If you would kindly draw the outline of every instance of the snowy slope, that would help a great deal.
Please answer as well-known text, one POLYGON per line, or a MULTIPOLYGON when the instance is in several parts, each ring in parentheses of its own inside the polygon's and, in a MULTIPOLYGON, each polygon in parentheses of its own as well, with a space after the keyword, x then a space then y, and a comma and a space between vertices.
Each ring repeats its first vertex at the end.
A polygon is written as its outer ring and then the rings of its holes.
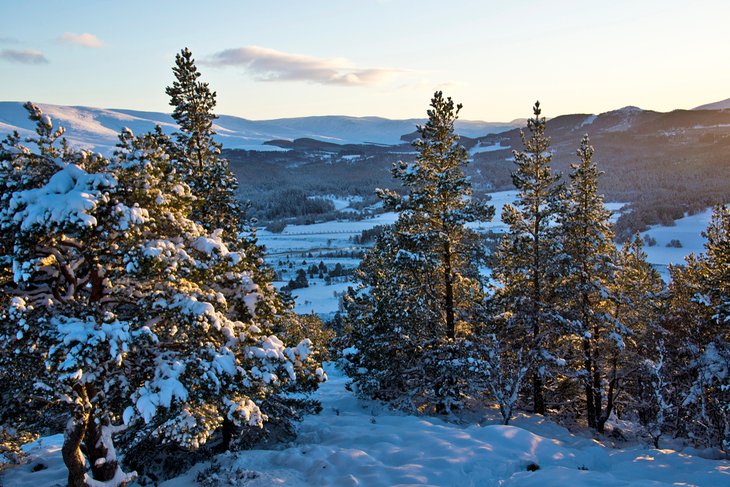
POLYGON ((706 104, 693 108, 693 110, 719 110, 730 109, 730 98, 724 100, 706 104))
POLYGON ((665 281, 669 281, 669 274, 667 266, 671 264, 684 264, 686 256, 693 252, 696 256, 705 251, 706 240, 702 235, 711 221, 712 209, 707 209, 702 212, 676 220, 673 226, 654 225, 648 230, 641 233, 642 238, 648 235, 656 240, 656 246, 645 246, 644 249, 647 254, 647 260, 657 267, 665 281), (679 240, 682 246, 678 248, 666 246, 672 240, 679 240))
MULTIPOLYGON (((594 439, 585 434, 574 434, 548 420, 527 416, 519 417, 510 427, 497 424, 495 412, 487 413, 479 423, 467 425, 449 423, 437 418, 412 416, 390 411, 375 402, 358 400, 345 389, 346 377, 330 364, 326 367, 329 379, 316 394, 323 407, 322 414, 307 416, 299 426, 297 439, 277 450, 253 450, 220 455, 211 462, 198 464, 186 474, 162 484, 167 487, 195 486, 198 473, 211 485, 244 485, 250 487, 285 485, 290 487, 427 485, 438 486, 561 486, 581 487, 623 486, 627 487, 684 485, 689 486, 730 486, 730 461, 699 458, 691 448, 681 452, 668 449, 651 449, 637 443, 611 449, 607 438, 594 439), (538 466, 537 471, 527 471, 530 464, 538 466)), ((9 470, 0 480, 5 485, 24 487, 47 487, 63 484, 65 475, 60 450, 61 436, 57 435, 27 447, 33 456, 27 465, 9 470), (31 470, 40 463, 48 468, 36 472, 31 470)))
MULTIPOLYGON (((227 148, 237 148, 257 150, 279 150, 270 146, 262 146, 264 142, 276 139, 293 140, 299 138, 309 138, 341 144, 352 143, 398 144, 402 135, 412 133, 421 119, 395 120, 373 117, 322 116, 255 121, 233 116, 221 115, 215 125, 219 141, 227 148)), ((169 114, 120 109, 107 109, 39 104, 42 110, 67 129, 67 137, 76 145, 93 148, 102 152, 108 152, 116 143, 118 133, 124 127, 129 127, 136 133, 149 132, 157 123, 169 134, 177 128, 169 114)), ((20 102, 0 102, 0 136, 17 129, 23 135, 29 135, 34 128, 20 102)), ((457 132, 469 137, 476 137, 518 126, 514 124, 505 124, 474 121, 457 122, 457 132)))

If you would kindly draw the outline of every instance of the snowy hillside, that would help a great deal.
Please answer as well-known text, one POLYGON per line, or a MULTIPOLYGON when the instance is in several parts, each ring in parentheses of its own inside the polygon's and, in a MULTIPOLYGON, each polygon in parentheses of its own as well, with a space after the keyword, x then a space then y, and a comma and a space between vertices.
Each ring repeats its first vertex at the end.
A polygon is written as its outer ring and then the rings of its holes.
POLYGON ((730 98, 727 99, 702 105, 694 108, 693 110, 719 110, 730 109, 730 98))
MULTIPOLYGON (((345 387, 347 378, 331 364, 326 368, 329 379, 314 396, 322 402, 323 410, 319 415, 308 415, 299 426, 297 439, 277 450, 254 450, 223 454, 193 467, 189 472, 162 484, 167 487, 198 485, 198 480, 205 480, 205 485, 243 485, 253 487, 284 485, 292 487, 426 485, 451 486, 573 486, 717 486, 730 485, 730 461, 704 459, 697 450, 676 451, 666 444, 663 449, 650 449, 633 440, 613 446, 610 437, 594 439, 586 433, 573 433, 550 421, 538 417, 519 416, 510 427, 499 424, 496 411, 484 412, 469 425, 446 422, 438 418, 412 416, 388 410, 377 402, 357 400, 345 387)), ((9 471, 2 479, 9 487, 50 487, 63 484, 66 473, 61 456, 62 435, 55 435, 23 447, 32 455, 29 463, 9 471)), ((614 424, 615 436, 632 434, 621 425, 614 424)))
MULTIPOLYGON (((227 149, 278 150, 274 147, 262 145, 264 142, 277 139, 292 140, 300 138, 309 138, 341 144, 349 143, 356 144, 367 143, 391 145, 401 143, 400 136, 415 131, 416 124, 424 122, 418 119, 394 120, 377 117, 322 116, 255 121, 233 116, 221 115, 215 125, 219 140, 227 149)), ((39 104, 44 113, 49 114, 56 123, 64 126, 67 130, 67 138, 75 145, 93 148, 98 151, 107 152, 116 144, 118 132, 124 127, 128 127, 136 133, 142 133, 153 129, 156 124, 161 125, 165 132, 170 133, 176 130, 176 124, 169 114, 119 109, 107 109, 39 104)), ((17 129, 22 135, 30 135, 33 126, 20 102, 0 102, 0 136, 17 129)), ((476 137, 516 127, 518 123, 492 123, 476 121, 457 122, 457 129, 463 136, 476 137)))

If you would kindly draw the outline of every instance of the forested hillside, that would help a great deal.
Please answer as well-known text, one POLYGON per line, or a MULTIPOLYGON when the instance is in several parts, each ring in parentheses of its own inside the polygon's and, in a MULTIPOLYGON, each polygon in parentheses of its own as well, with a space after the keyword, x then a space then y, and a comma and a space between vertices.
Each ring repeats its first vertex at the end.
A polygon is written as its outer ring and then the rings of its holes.
MULTIPOLYGON (((563 115, 550 120, 546 133, 550 137, 555 171, 566 175, 573 158, 575 140, 586 134, 590 136, 606 175, 600 180, 600 190, 608 200, 631 203, 631 212, 621 217, 617 227, 617 235, 622 240, 651 224, 666 224, 688 213, 693 213, 718 203, 727 202, 730 197, 730 110, 677 110, 666 114, 628 107, 598 115, 563 115)), ((259 209, 261 200, 275 200, 278 192, 290 189, 300 189, 311 195, 357 195, 371 198, 376 188, 393 186, 390 168, 394 160, 412 161, 415 155, 407 142, 399 146, 340 145, 309 140, 298 140, 293 143, 272 142, 289 150, 282 152, 224 151, 241 183, 240 196, 254 202, 254 214, 266 221, 277 218, 259 209)), ((465 170, 477 194, 511 188, 512 151, 520 145, 519 129, 475 138, 462 137, 461 142, 469 151, 472 164, 465 170)))

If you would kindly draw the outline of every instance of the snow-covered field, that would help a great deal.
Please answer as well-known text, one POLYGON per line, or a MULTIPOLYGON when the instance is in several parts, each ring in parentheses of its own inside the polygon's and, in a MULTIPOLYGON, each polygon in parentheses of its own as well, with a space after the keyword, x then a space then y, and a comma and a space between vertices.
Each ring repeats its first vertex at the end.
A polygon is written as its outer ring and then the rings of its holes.
MULTIPOLYGON (((396 213, 384 213, 377 216, 359 221, 333 221, 307 225, 288 225, 282 233, 258 232, 259 243, 266 246, 269 261, 276 269, 284 271, 283 278, 277 285, 281 288, 293 275, 293 271, 302 267, 301 262, 304 258, 309 266, 322 260, 329 266, 338 260, 319 256, 336 251, 351 251, 364 250, 366 246, 354 245, 351 238, 372 227, 394 223, 397 217, 396 213), (287 269, 276 264, 287 256, 295 262, 293 270, 287 273, 287 269)), ((703 252, 705 240, 701 235, 710 220, 711 208, 703 212, 677 220, 674 226, 666 227, 657 225, 642 233, 642 237, 648 234, 656 240, 656 246, 644 246, 649 260, 659 271, 665 280, 669 278, 667 264, 683 264, 684 258, 692 252, 696 254, 703 252), (666 247, 672 239, 680 240, 682 248, 666 247)), ((334 292, 341 293, 348 285, 326 286, 322 280, 316 281, 316 286, 295 291, 297 312, 315 312, 327 316, 337 311, 339 296, 334 292)), ((495 208, 495 217, 492 222, 468 225, 481 231, 505 232, 508 228, 499 220, 504 204, 513 202, 517 192, 512 190, 491 193, 491 203, 495 208)), ((625 203, 606 203, 607 208, 614 212, 613 222, 625 203)), ((359 262, 355 259, 339 261, 348 268, 355 268, 359 262)), ((342 207, 347 201, 343 199, 337 203, 342 207)))
MULTIPOLYGON (((717 487, 730 485, 730 461, 704 459, 691 449, 680 452, 668 449, 652 449, 635 442, 614 448, 608 438, 594 439, 586 435, 572 433, 548 420, 522 415, 510 427, 498 424, 496 412, 487 412, 474 424, 454 424, 437 418, 411 416, 387 410, 375 402, 358 400, 345 387, 347 379, 330 363, 327 367, 328 380, 315 395, 324 408, 321 414, 307 416, 299 426, 296 440, 275 450, 257 450, 223 454, 208 462, 198 464, 185 474, 162 484, 167 487, 195 486, 198 475, 213 481, 216 475, 220 482, 207 485, 236 485, 258 487, 281 485, 293 487, 426 485, 441 486, 558 486, 562 487, 601 486, 696 486, 717 487)), ((64 484, 66 474, 60 452, 62 438, 57 435, 26 446, 31 455, 29 464, 8 471, 0 480, 1 485, 25 487, 48 487, 64 484), (46 468, 33 473, 39 464, 46 468)))
POLYGON ((648 231, 641 233, 642 237, 649 235, 656 240, 656 245, 650 247, 645 245, 645 250, 648 256, 648 261, 656 266, 666 281, 668 278, 667 264, 684 264, 684 258, 691 253, 698 254, 704 251, 704 245, 706 240, 701 234, 707 227, 711 219, 712 209, 708 209, 702 212, 676 220, 674 226, 652 226, 648 231), (671 240, 679 240, 682 248, 666 247, 671 240))

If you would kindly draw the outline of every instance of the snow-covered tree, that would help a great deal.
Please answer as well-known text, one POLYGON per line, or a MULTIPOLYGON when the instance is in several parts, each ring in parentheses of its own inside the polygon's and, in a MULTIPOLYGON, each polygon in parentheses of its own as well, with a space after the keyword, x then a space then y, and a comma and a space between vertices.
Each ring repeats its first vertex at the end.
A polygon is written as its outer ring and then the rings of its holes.
POLYGON ((673 335, 673 344, 686 361, 678 365, 678 372, 689 371, 688 389, 681 405, 686 419, 687 433, 700 443, 720 446, 726 449, 730 446, 730 209, 726 206, 718 206, 713 210, 712 219, 703 235, 707 240, 704 253, 696 257, 692 255, 686 259, 685 267, 674 269, 673 277, 676 281, 671 288, 673 325, 670 329, 673 335))
MULTIPOLYGON (((665 286, 660 275, 647 260, 643 241, 638 233, 619 249, 614 259, 615 269, 609 292, 611 298, 611 314, 617 325, 607 344, 604 354, 607 366, 605 382, 614 396, 614 405, 620 401, 634 409, 650 433, 657 428, 656 418, 650 415, 664 406, 656 400, 661 396, 668 403, 667 389, 662 383, 663 378, 668 376, 667 359, 664 346, 665 334, 663 326, 663 317, 666 303, 665 286)), ((662 421, 667 421, 669 416, 666 409, 661 410, 665 412, 662 421)))
POLYGON ((461 346, 450 344, 455 338, 469 336, 483 293, 478 267, 482 258, 481 239, 465 223, 491 220, 494 208, 473 196, 472 187, 462 172, 468 161, 467 151, 459 144, 454 125, 461 107, 437 91, 431 101, 427 124, 418 127, 420 136, 413 144, 418 153, 415 161, 394 163, 393 175, 402 182, 406 195, 390 190, 377 190, 386 207, 399 213, 397 222, 379 237, 359 268, 360 289, 350 296, 348 312, 356 354, 352 354, 351 374, 362 393, 391 400, 405 396, 412 397, 433 394, 437 409, 447 410, 458 397, 455 373, 424 374, 424 367, 441 370, 455 363, 454 355, 461 346))
POLYGON ((563 265, 561 280, 559 284, 559 305, 566 333, 561 340, 567 348, 566 354, 571 366, 579 380, 585 395, 585 407, 588 426, 602 432, 604 424, 612 412, 619 387, 617 380, 617 355, 622 353, 625 347, 624 337, 628 332, 611 315, 611 285, 614 269, 613 260, 616 252, 610 221, 611 213, 605 208, 603 196, 598 193, 598 180, 601 173, 593 159, 594 149, 585 135, 577 152, 579 163, 573 164, 558 223, 560 232, 563 265))
POLYGON ((470 365, 475 370, 476 383, 496 402, 504 424, 509 424, 518 405, 520 394, 528 377, 532 364, 533 357, 529 349, 530 339, 526 337, 513 334, 516 330, 509 329, 510 321, 506 316, 492 316, 488 322, 484 324, 477 339, 475 357, 470 365))
POLYGON ((523 150, 514 152, 516 168, 511 177, 518 192, 515 204, 504 205, 501 220, 509 226, 508 232, 502 239, 493 259, 494 278, 498 284, 495 297, 506 314, 510 329, 520 336, 531 336, 531 342, 528 347, 532 357, 531 381, 533 410, 540 415, 546 413, 544 383, 547 367, 554 359, 549 343, 556 328, 555 294, 560 271, 558 257, 560 253, 560 242, 556 224, 560 206, 562 187, 558 182, 559 176, 554 174, 551 169, 550 139, 545 135, 546 119, 542 117, 539 102, 535 103, 533 111, 534 116, 528 120, 529 138, 522 132, 523 150))
POLYGON ((648 378, 649 387, 644 396, 648 396, 639 412, 641 420, 653 442, 655 448, 659 448, 659 441, 666 431, 666 426, 674 415, 675 407, 672 401, 673 391, 675 387, 666 362, 666 356, 667 352, 664 341, 660 340, 656 346, 656 361, 648 358, 643 362, 643 367, 637 371, 637 375, 648 378))
POLYGON ((716 206, 713 211, 711 222, 703 235, 707 239, 703 262, 703 279, 705 283, 707 298, 707 302, 712 314, 711 318, 719 328, 718 339, 728 340, 728 325, 730 321, 730 206, 716 206))
POLYGON ((180 131, 176 133, 172 151, 175 166, 182 175, 184 180, 190 187, 195 198, 190 216, 192 220, 203 225, 209 232, 221 228, 230 234, 240 231, 243 214, 241 204, 235 194, 238 185, 235 177, 230 170, 228 161, 221 157, 221 145, 214 140, 215 132, 213 126, 214 121, 217 117, 213 111, 216 105, 216 93, 210 90, 208 83, 200 81, 201 74, 196 67, 190 49, 184 48, 176 57, 173 69, 175 80, 172 85, 166 88, 166 93, 170 98, 170 105, 174 107, 172 116, 179 125, 180 131))
POLYGON ((286 330, 289 318, 256 255, 231 250, 221 230, 210 232, 189 218, 194 197, 167 151, 171 141, 159 131, 136 138, 128 129, 120 137, 120 147, 111 160, 86 152, 55 148, 52 121, 33 105, 27 105, 40 135, 27 146, 12 136, 0 148, 0 182, 13 189, 0 206, 0 226, 13 244, 3 244, 3 262, 11 262, 14 282, 8 284, 9 299, 2 313, 3 370, 19 375, 17 394, 32 394, 66 406, 69 418, 63 449, 70 485, 94 485, 103 481, 115 486, 135 477, 120 470, 114 446, 114 435, 127 427, 192 449, 201 445, 226 421, 246 427, 260 427, 267 418, 261 402, 295 381, 310 388, 325 376, 312 355, 312 344, 307 338, 289 347, 274 333, 286 330), (91 466, 91 473, 86 473, 86 460, 91 466))
POLYGON ((394 165, 393 176, 401 181, 408 193, 403 196, 392 190, 380 190, 379 195, 384 201, 386 207, 400 214, 393 228, 402 241, 403 249, 417 259, 424 260, 431 269, 429 279, 433 288, 431 292, 436 312, 440 315, 432 325, 440 329, 436 334, 452 339, 460 332, 468 329, 468 317, 480 294, 478 279, 478 262, 473 259, 481 254, 481 241, 475 233, 466 227, 466 223, 490 221, 493 216, 494 209, 484 201, 474 198, 470 182, 462 173, 468 162, 468 154, 454 131, 454 124, 462 107, 437 91, 431 101, 431 107, 427 112, 429 118, 426 124, 418 127, 420 137, 412 143, 418 154, 413 163, 401 162, 394 165))

